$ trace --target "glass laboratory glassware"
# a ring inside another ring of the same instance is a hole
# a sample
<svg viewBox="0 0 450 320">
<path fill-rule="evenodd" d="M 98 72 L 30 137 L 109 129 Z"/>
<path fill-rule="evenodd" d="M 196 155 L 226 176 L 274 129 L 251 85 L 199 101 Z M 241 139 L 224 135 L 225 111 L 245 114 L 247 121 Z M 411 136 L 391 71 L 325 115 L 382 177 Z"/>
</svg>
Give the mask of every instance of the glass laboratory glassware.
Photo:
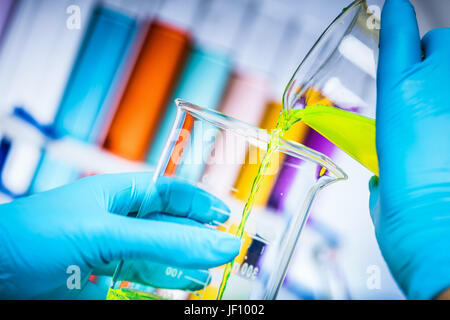
<svg viewBox="0 0 450 320">
<path fill-rule="evenodd" d="M 302 181 L 292 193 L 283 196 L 295 198 L 298 204 L 296 212 L 284 213 L 274 212 L 261 205 L 253 207 L 244 229 L 240 254 L 236 257 L 222 299 L 275 299 L 282 283 L 313 200 L 317 192 L 326 186 L 337 181 L 346 179 L 347 175 L 327 157 L 298 143 L 279 139 L 269 167 L 265 175 L 277 175 L 282 158 L 288 156 L 295 157 L 302 160 L 297 165 L 298 175 L 302 176 Z M 156 169 L 145 198 L 136 218 L 145 218 L 151 216 L 150 209 L 155 202 L 161 204 L 164 199 L 153 186 L 164 176 L 179 178 L 207 191 L 222 200 L 230 209 L 229 218 L 226 222 L 208 226 L 224 232 L 235 233 L 241 219 L 245 202 L 234 195 L 238 192 L 232 184 L 223 187 L 224 182 L 208 176 L 205 169 L 201 175 L 189 175 L 189 168 L 198 173 L 200 167 L 215 165 L 226 170 L 227 166 L 244 165 L 258 165 L 267 148 L 271 136 L 266 130 L 260 129 L 210 109 L 201 107 L 176 99 L 177 111 L 176 119 Z M 153 269 L 151 277 L 144 274 L 150 270 L 142 267 L 142 262 L 122 261 L 115 273 L 107 299 L 216 299 L 223 275 L 225 265 L 208 270 L 188 270 L 173 266 L 162 266 Z M 160 273 L 158 282 L 167 284 L 159 287 L 145 280 L 158 277 L 155 271 Z M 185 290 L 175 289 L 171 284 L 179 280 Z M 130 275 L 138 276 L 139 282 L 133 282 Z M 196 142 L 190 140 L 190 136 L 195 137 Z M 195 148 L 194 152 L 186 152 L 191 148 Z M 226 148 L 226 154 L 219 151 Z"/>
<path fill-rule="evenodd" d="M 290 110 L 304 109 L 302 120 L 309 126 L 320 133 L 374 173 L 378 175 L 378 165 L 375 144 L 375 124 L 374 120 L 376 107 L 376 75 L 377 65 L 380 21 L 376 15 L 381 9 L 377 6 L 368 6 L 365 0 L 356 0 L 343 10 L 341 14 L 329 25 L 310 50 L 293 75 L 285 90 L 283 97 L 283 106 L 292 114 Z"/>
<path fill-rule="evenodd" d="M 286 88 L 283 97 L 283 105 L 288 109 L 305 108 L 308 104 L 309 100 L 321 95 L 325 101 L 329 100 L 336 107 L 369 117 L 374 118 L 376 101 L 376 72 L 378 56 L 379 32 L 380 21 L 375 14 L 379 7 L 367 6 L 366 0 L 356 0 L 343 10 L 339 16 L 329 25 L 312 47 L 298 67 Z"/>
</svg>

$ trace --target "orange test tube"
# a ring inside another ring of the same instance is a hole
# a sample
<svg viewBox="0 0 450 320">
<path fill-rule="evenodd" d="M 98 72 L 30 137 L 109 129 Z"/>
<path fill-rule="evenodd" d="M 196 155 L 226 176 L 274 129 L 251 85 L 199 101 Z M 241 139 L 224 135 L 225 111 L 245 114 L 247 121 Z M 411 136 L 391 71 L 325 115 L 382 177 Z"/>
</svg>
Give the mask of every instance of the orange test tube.
<svg viewBox="0 0 450 320">
<path fill-rule="evenodd" d="M 190 36 L 185 30 L 157 21 L 152 24 L 149 29 L 122 98 L 105 139 L 104 147 L 110 151 L 127 159 L 139 161 L 144 159 L 150 142 L 158 126 L 158 123 L 169 98 L 174 84 L 182 67 L 190 46 Z"/>
</svg>

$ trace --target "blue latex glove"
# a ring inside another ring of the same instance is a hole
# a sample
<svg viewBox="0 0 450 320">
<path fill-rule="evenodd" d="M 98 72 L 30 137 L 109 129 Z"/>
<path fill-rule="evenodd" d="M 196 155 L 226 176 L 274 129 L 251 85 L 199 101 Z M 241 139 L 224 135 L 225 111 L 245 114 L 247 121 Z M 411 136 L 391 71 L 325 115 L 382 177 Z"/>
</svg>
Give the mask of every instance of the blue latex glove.
<svg viewBox="0 0 450 320">
<path fill-rule="evenodd" d="M 129 259 L 138 261 L 137 265 L 144 269 L 141 273 L 131 269 L 132 280 L 138 279 L 145 283 L 177 288 L 196 288 L 186 279 L 168 279 L 162 276 L 165 264 L 188 268 L 187 275 L 200 271 L 190 269 L 207 268 L 224 264 L 236 256 L 240 247 L 240 240 L 234 236 L 205 227 L 203 223 L 224 222 L 227 218 L 228 209 L 221 201 L 204 191 L 182 182 L 168 178 L 161 178 L 153 188 L 157 197 L 150 207 L 144 203 L 147 220 L 123 216 L 139 209 L 152 177 L 149 173 L 103 175 L 88 177 L 69 185 L 17 200 L 0 206 L 0 298 L 63 298 L 71 296 L 74 290 L 68 290 L 66 283 L 70 274 L 66 273 L 69 266 L 74 265 L 80 268 L 83 279 L 87 279 L 93 268 L 105 266 L 121 259 Z M 145 259 L 155 262 L 149 264 Z"/>
<path fill-rule="evenodd" d="M 377 124 L 377 148 L 380 170 L 379 180 L 374 177 L 370 183 L 371 194 L 370 205 L 378 242 L 383 255 L 393 275 L 407 296 L 412 299 L 429 299 L 434 298 L 450 286 L 450 29 L 438 29 L 430 31 L 421 42 L 414 9 L 408 0 L 387 0 L 382 12 L 378 77 Z"/>
</svg>

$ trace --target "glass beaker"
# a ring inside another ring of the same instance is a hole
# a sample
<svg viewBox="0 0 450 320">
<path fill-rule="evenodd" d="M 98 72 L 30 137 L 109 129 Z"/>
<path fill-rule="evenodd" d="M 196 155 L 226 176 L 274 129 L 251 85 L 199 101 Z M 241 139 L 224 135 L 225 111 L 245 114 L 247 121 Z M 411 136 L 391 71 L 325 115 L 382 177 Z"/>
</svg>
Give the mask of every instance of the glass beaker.
<svg viewBox="0 0 450 320">
<path fill-rule="evenodd" d="M 378 165 L 375 144 L 375 124 L 374 120 L 376 107 L 376 81 L 380 22 L 377 14 L 382 10 L 377 5 L 368 6 L 365 0 L 356 0 L 351 3 L 326 29 L 310 50 L 295 72 L 286 88 L 283 97 L 283 104 L 289 114 L 294 114 L 295 110 L 303 109 L 298 118 L 302 118 L 305 123 L 323 135 L 340 148 L 376 174 L 378 174 Z"/>
<path fill-rule="evenodd" d="M 267 148 L 271 137 L 268 132 L 209 109 L 204 108 L 176 99 L 177 111 L 176 119 L 156 169 L 145 198 L 136 218 L 145 218 L 149 216 L 153 204 L 166 200 L 154 187 L 162 177 L 167 176 L 181 179 L 207 191 L 222 200 L 230 208 L 229 221 L 209 227 L 225 232 L 235 233 L 241 219 L 245 202 L 234 196 L 241 190 L 236 190 L 233 184 L 223 186 L 224 182 L 207 175 L 204 167 L 213 165 L 228 171 L 229 166 L 258 165 Z M 273 155 L 271 165 L 264 178 L 278 175 L 282 158 L 288 156 L 295 157 L 302 160 L 296 165 L 302 181 L 292 193 L 280 196 L 290 197 L 298 203 L 296 212 L 274 212 L 262 205 L 253 207 L 244 229 L 240 253 L 234 260 L 232 271 L 223 294 L 223 299 L 275 299 L 282 283 L 303 226 L 308 216 L 308 211 L 317 192 L 324 187 L 332 183 L 346 178 L 346 174 L 327 157 L 298 143 L 280 139 Z M 158 268 L 152 268 L 152 272 L 160 272 L 160 277 L 166 277 L 168 284 L 174 278 L 186 280 L 181 289 L 169 286 L 156 287 L 146 281 L 145 270 L 140 262 L 122 261 L 116 270 L 107 299 L 216 299 L 222 281 L 225 265 L 208 270 L 188 270 L 173 266 L 162 265 Z M 128 276 L 137 274 L 140 282 L 130 282 Z M 198 172 L 200 167 L 202 174 L 189 175 L 190 169 L 194 172 Z M 202 274 L 202 278 L 194 278 L 194 274 Z"/>
<path fill-rule="evenodd" d="M 308 105 L 309 100 L 321 94 L 324 105 L 330 102 L 336 107 L 361 114 L 373 118 L 375 113 L 376 95 L 376 74 L 378 55 L 379 33 L 379 21 L 377 17 L 369 8 L 365 0 L 356 0 L 341 12 L 337 18 L 328 26 L 309 51 L 293 75 L 283 95 L 283 105 L 289 109 L 303 108 Z"/>
</svg>

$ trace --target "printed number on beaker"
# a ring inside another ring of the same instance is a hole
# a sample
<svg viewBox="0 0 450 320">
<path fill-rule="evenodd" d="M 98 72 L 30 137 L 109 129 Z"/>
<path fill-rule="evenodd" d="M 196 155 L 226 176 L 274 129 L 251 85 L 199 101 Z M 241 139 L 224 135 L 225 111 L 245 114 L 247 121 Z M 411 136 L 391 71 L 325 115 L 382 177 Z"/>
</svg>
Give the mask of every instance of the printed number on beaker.
<svg viewBox="0 0 450 320">
<path fill-rule="evenodd" d="M 241 265 L 240 263 L 236 262 L 235 262 L 233 266 L 233 273 L 238 274 L 239 274 L 250 279 L 255 280 L 257 275 L 259 271 L 259 268 L 252 265 L 250 265 L 246 262 Z"/>
<path fill-rule="evenodd" d="M 167 276 L 171 276 L 170 277 L 179 279 L 181 276 L 183 272 L 182 271 L 175 268 L 169 267 L 167 267 L 165 272 Z"/>
</svg>

